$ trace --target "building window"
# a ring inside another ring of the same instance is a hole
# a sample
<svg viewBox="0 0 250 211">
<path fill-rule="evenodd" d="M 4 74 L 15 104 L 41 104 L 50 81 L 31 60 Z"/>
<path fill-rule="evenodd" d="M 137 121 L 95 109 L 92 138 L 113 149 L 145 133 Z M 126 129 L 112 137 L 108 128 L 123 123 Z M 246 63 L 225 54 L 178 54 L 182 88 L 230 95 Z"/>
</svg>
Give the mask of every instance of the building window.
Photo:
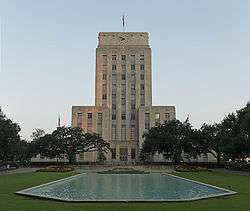
<svg viewBox="0 0 250 211">
<path fill-rule="evenodd" d="M 124 61 L 126 60 L 126 55 L 121 55 L 121 60 Z"/>
<path fill-rule="evenodd" d="M 102 113 L 98 113 L 98 120 L 102 120 Z"/>
<path fill-rule="evenodd" d="M 134 110 L 136 106 L 135 105 L 133 102 L 131 105 L 131 110 Z"/>
<path fill-rule="evenodd" d="M 144 61 L 144 55 L 140 55 L 140 61 Z"/>
<path fill-rule="evenodd" d="M 141 106 L 145 106 L 145 95 L 143 94 L 141 94 Z"/>
<path fill-rule="evenodd" d="M 107 98 L 107 94 L 103 94 L 102 97 L 103 100 L 106 100 Z"/>
<path fill-rule="evenodd" d="M 116 120 L 116 114 L 112 114 L 112 120 Z"/>
<path fill-rule="evenodd" d="M 116 84 L 113 83 L 112 86 L 112 95 L 116 95 L 115 94 L 117 89 L 116 87 Z M 114 96 L 112 96 L 112 97 L 113 97 Z"/>
<path fill-rule="evenodd" d="M 112 140 L 116 140 L 116 125 L 112 125 Z"/>
<path fill-rule="evenodd" d="M 168 122 L 170 119 L 170 113 L 165 113 L 165 118 Z"/>
<path fill-rule="evenodd" d="M 116 94 L 112 94 L 112 109 L 116 109 Z"/>
<path fill-rule="evenodd" d="M 121 65 L 121 67 L 122 71 L 126 71 L 126 65 Z"/>
<path fill-rule="evenodd" d="M 126 95 L 126 84 L 121 84 L 121 95 L 122 95 Z M 126 96 L 124 96 L 124 97 L 125 97 Z"/>
<path fill-rule="evenodd" d="M 145 89 L 145 85 L 143 84 L 140 85 L 141 91 L 144 91 Z"/>
<path fill-rule="evenodd" d="M 140 77 L 141 80 L 144 80 L 145 79 L 145 75 L 143 74 L 141 74 Z"/>
<path fill-rule="evenodd" d="M 155 124 L 159 124 L 160 122 L 160 113 L 155 113 Z"/>
<path fill-rule="evenodd" d="M 107 92 L 107 84 L 105 82 L 102 86 L 102 92 L 105 93 Z"/>
<path fill-rule="evenodd" d="M 77 127 L 82 128 L 82 113 L 77 113 Z"/>
<path fill-rule="evenodd" d="M 135 113 L 131 113 L 131 120 L 135 120 Z"/>
<path fill-rule="evenodd" d="M 131 55 L 131 63 L 134 64 L 135 62 L 135 55 Z"/>
<path fill-rule="evenodd" d="M 135 148 L 131 148 L 131 158 L 132 160 L 136 159 L 136 152 Z"/>
<path fill-rule="evenodd" d="M 116 74 L 112 74 L 112 83 L 116 83 Z"/>
<path fill-rule="evenodd" d="M 135 65 L 131 65 L 131 70 L 134 71 L 135 71 Z"/>
<path fill-rule="evenodd" d="M 120 148 L 120 161 L 127 161 L 128 159 L 128 148 Z"/>
<path fill-rule="evenodd" d="M 116 61 L 116 57 L 117 59 L 116 55 L 112 55 L 112 60 L 115 61 Z"/>
<path fill-rule="evenodd" d="M 121 99 L 121 105 L 126 105 L 126 100 L 125 96 L 122 96 Z"/>
<path fill-rule="evenodd" d="M 145 66 L 144 68 L 144 65 L 140 65 L 140 70 L 144 70 Z"/>
<path fill-rule="evenodd" d="M 107 75 L 105 74 L 103 74 L 103 80 L 107 80 Z"/>
<path fill-rule="evenodd" d="M 122 120 L 126 120 L 126 114 L 121 114 L 121 118 Z"/>
<path fill-rule="evenodd" d="M 122 125 L 121 130 L 121 140 L 124 141 L 126 140 L 126 125 Z"/>
<path fill-rule="evenodd" d="M 135 84 L 131 84 L 131 90 L 134 91 L 135 89 Z"/>
<path fill-rule="evenodd" d="M 92 124 L 92 113 L 87 113 L 87 128 L 88 132 L 91 132 Z"/>
<path fill-rule="evenodd" d="M 97 132 L 101 137 L 102 135 L 102 113 L 98 113 L 97 116 Z"/>
<path fill-rule="evenodd" d="M 131 74 L 131 81 L 135 83 L 136 79 L 136 75 L 135 74 Z M 132 87 L 132 84 L 131 85 Z"/>
<path fill-rule="evenodd" d="M 148 130 L 150 129 L 150 113 L 145 113 L 145 129 Z"/>
<path fill-rule="evenodd" d="M 121 80 L 126 80 L 126 74 L 122 74 L 121 76 Z"/>
<path fill-rule="evenodd" d="M 111 151 L 111 159 L 116 159 L 116 148 L 112 148 Z"/>
<path fill-rule="evenodd" d="M 103 55 L 103 64 L 106 65 L 107 63 L 107 55 Z"/>
<path fill-rule="evenodd" d="M 130 139 L 133 140 L 135 139 L 135 125 L 131 125 L 130 132 Z"/>
<path fill-rule="evenodd" d="M 116 70 L 116 65 L 112 65 L 112 69 L 113 71 Z"/>
<path fill-rule="evenodd" d="M 87 115 L 88 119 L 92 119 L 92 113 L 88 113 Z"/>
</svg>

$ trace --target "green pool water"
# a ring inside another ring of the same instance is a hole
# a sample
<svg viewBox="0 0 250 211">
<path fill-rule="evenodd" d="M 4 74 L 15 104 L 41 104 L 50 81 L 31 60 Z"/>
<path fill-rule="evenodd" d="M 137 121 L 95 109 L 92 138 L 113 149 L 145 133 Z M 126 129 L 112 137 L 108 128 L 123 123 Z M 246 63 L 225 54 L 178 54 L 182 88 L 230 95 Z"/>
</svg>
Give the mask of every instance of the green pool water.
<svg viewBox="0 0 250 211">
<path fill-rule="evenodd" d="M 66 201 L 186 201 L 219 196 L 224 195 L 234 194 L 235 192 L 201 183 L 170 175 L 158 173 L 142 174 L 108 174 L 89 173 L 78 175 L 39 186 L 27 189 L 17 192 L 19 194 Z"/>
</svg>

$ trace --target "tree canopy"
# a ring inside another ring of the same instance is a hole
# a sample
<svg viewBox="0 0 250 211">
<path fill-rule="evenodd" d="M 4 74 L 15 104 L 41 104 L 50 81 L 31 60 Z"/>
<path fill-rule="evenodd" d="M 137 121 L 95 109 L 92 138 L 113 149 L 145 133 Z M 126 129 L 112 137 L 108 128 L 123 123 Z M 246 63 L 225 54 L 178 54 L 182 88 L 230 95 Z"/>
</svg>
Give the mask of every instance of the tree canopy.
<svg viewBox="0 0 250 211">
<path fill-rule="evenodd" d="M 20 137 L 19 133 L 21 129 L 20 128 L 18 124 L 13 122 L 11 119 L 9 119 L 5 116 L 0 107 L 0 160 L 5 161 L 5 162 L 8 160 L 15 160 L 16 158 L 17 152 L 16 154 L 17 146 L 21 140 Z"/>
<path fill-rule="evenodd" d="M 164 154 L 165 158 L 173 160 L 175 163 L 179 163 L 182 159 L 181 155 L 183 152 L 188 153 L 193 155 L 193 151 L 191 139 L 190 140 L 192 131 L 191 125 L 187 123 L 183 123 L 178 120 L 174 120 L 172 121 L 166 122 L 162 124 L 159 124 L 153 127 L 147 132 L 143 135 L 145 139 L 143 144 L 142 153 L 151 153 L 153 154 L 157 152 Z"/>
<path fill-rule="evenodd" d="M 99 135 L 94 133 L 92 134 L 84 132 L 81 128 L 77 127 L 59 127 L 50 134 L 46 134 L 37 138 L 37 136 L 33 136 L 35 137 L 31 143 L 33 150 L 33 155 L 40 154 L 50 158 L 54 158 L 61 159 L 65 154 L 70 163 L 74 162 L 76 158 L 76 154 L 88 152 L 96 151 L 100 153 L 107 152 L 110 150 L 110 144 L 102 139 Z M 36 132 L 35 130 L 35 134 L 41 134 Z"/>
<path fill-rule="evenodd" d="M 172 121 L 157 125 L 153 127 L 147 132 L 144 135 L 144 142 L 141 153 L 148 153 L 155 154 L 156 152 L 161 153 L 167 158 L 171 159 L 174 162 L 180 162 L 183 158 L 182 152 L 189 158 L 198 156 L 198 155 L 211 153 L 216 158 L 218 166 L 221 162 L 221 159 L 234 161 L 236 159 L 244 160 L 246 158 L 250 156 L 250 102 L 245 107 L 235 112 L 227 115 L 220 123 L 216 123 L 211 125 L 204 123 L 200 129 L 192 129 L 191 125 L 186 122 L 183 123 L 177 120 Z"/>
</svg>

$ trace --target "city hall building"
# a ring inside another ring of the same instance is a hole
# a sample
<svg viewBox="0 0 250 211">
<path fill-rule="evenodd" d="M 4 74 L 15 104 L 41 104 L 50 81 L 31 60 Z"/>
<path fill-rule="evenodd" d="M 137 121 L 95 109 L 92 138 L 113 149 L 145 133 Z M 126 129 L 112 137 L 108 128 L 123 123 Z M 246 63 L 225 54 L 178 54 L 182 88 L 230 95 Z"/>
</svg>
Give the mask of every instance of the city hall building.
<svg viewBox="0 0 250 211">
<path fill-rule="evenodd" d="M 151 52 L 149 41 L 148 33 L 144 32 L 100 32 L 98 38 L 98 46 L 96 50 L 95 95 L 95 106 L 72 106 L 72 127 L 79 127 L 88 132 L 94 132 L 100 134 L 104 140 L 108 141 L 111 145 L 111 151 L 107 156 L 107 161 L 115 163 L 131 163 L 136 162 L 139 158 L 139 153 L 142 146 L 143 140 L 142 136 L 145 131 L 156 124 L 175 119 L 175 106 L 152 106 L 152 75 Z M 97 153 L 93 152 L 89 152 L 78 156 L 79 161 L 93 162 L 97 161 Z"/>
</svg>

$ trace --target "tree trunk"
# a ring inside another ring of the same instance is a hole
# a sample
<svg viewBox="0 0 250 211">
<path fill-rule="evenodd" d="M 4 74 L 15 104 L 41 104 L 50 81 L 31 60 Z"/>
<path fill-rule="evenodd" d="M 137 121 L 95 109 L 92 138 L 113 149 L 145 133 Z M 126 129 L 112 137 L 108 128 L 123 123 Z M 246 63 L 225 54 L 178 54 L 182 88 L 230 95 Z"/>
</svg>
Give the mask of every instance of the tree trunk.
<svg viewBox="0 0 250 211">
<path fill-rule="evenodd" d="M 217 166 L 220 166 L 221 162 L 221 154 L 219 153 L 218 152 L 216 157 L 217 161 Z"/>
</svg>

